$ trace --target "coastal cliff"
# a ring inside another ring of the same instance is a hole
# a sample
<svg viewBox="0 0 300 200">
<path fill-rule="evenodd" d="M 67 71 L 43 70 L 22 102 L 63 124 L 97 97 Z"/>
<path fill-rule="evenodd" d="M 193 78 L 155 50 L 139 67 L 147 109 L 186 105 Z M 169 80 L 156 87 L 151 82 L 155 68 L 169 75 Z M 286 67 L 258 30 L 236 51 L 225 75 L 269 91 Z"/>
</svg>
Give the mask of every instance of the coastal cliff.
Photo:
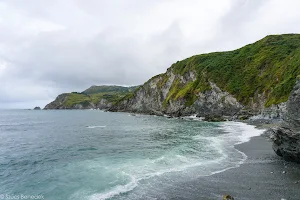
<svg viewBox="0 0 300 200">
<path fill-rule="evenodd" d="M 170 68 L 166 73 L 166 74 L 157 76 L 151 79 L 141 87 L 140 86 L 130 98 L 126 97 L 110 108 L 110 111 L 124 111 L 161 115 L 182 116 L 196 114 L 200 117 L 212 118 L 224 118 L 235 115 L 239 111 L 244 107 L 238 102 L 236 98 L 227 92 L 221 90 L 214 82 L 207 82 L 194 97 L 185 89 L 192 86 L 190 85 L 197 83 L 196 72 L 190 71 L 183 76 L 174 73 Z M 181 85 L 183 86 L 182 91 L 174 92 L 175 87 Z M 190 97 L 186 96 L 191 95 Z"/>
<path fill-rule="evenodd" d="M 286 110 L 286 101 L 295 84 L 296 77 L 300 72 L 300 34 L 286 34 L 284 35 L 274 35 L 268 36 L 254 43 L 233 51 L 223 52 L 219 52 L 197 55 L 175 63 L 164 73 L 153 77 L 137 89 L 134 93 L 127 95 L 114 104 L 109 110 L 114 111 L 133 112 L 150 114 L 175 116 L 194 115 L 205 118 L 209 121 L 214 120 L 237 119 L 246 119 L 252 116 L 257 115 L 270 118 L 281 118 Z"/>
<path fill-rule="evenodd" d="M 288 161 L 292 161 L 300 163 L 300 77 L 299 77 L 295 86 L 289 97 L 287 104 L 287 111 L 284 117 L 284 121 L 279 128 L 271 130 L 273 134 L 272 138 L 273 138 L 274 142 L 273 144 L 273 148 L 277 155 L 281 156 Z"/>
<path fill-rule="evenodd" d="M 133 92 L 136 87 L 110 86 L 92 86 L 80 93 L 76 92 L 62 94 L 58 95 L 54 101 L 46 105 L 44 109 L 101 109 L 107 109 L 111 107 L 115 103 L 123 97 L 128 94 Z"/>
</svg>

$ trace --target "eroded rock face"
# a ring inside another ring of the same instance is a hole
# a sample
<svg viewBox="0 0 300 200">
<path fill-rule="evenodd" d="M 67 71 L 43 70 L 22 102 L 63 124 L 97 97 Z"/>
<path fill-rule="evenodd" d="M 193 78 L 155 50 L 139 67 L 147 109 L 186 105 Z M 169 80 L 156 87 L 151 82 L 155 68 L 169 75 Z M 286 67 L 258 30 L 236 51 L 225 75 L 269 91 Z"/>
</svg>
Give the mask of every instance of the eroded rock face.
<svg viewBox="0 0 300 200">
<path fill-rule="evenodd" d="M 211 82 L 210 84 L 211 90 L 209 90 L 203 93 L 200 93 L 196 96 L 198 97 L 196 101 L 194 102 L 193 106 L 198 116 L 203 117 L 210 117 L 208 118 L 215 117 L 213 118 L 218 117 L 217 118 L 225 116 L 233 116 L 240 111 L 243 107 L 243 105 L 238 102 L 234 97 L 227 92 L 222 91 L 217 85 Z"/>
<path fill-rule="evenodd" d="M 160 115 L 167 115 L 177 117 L 191 115 L 196 115 L 203 118 L 208 121 L 218 121 L 238 119 L 243 120 L 253 116 L 257 116 L 270 119 L 277 118 L 281 119 L 286 110 L 286 102 L 277 105 L 273 105 L 267 108 L 264 107 L 266 99 L 265 94 L 256 94 L 249 105 L 245 106 L 238 102 L 236 98 L 226 91 L 221 90 L 214 82 L 209 81 L 210 89 L 196 94 L 196 98 L 192 105 L 187 105 L 187 99 L 183 98 L 167 98 L 172 92 L 172 84 L 177 81 L 183 86 L 196 80 L 196 72 L 189 71 L 183 75 L 175 74 L 172 70 L 168 70 L 165 75 L 157 76 L 152 78 L 138 89 L 131 98 L 125 99 L 108 109 L 111 111 L 131 112 Z M 166 99 L 168 99 L 167 104 Z"/>
<path fill-rule="evenodd" d="M 284 117 L 284 121 L 278 129 L 272 130 L 273 134 L 272 138 L 274 142 L 273 145 L 273 149 L 277 155 L 282 156 L 285 160 L 300 163 L 300 79 L 297 79 L 296 85 L 290 95 L 287 104 L 287 112 Z"/>
<path fill-rule="evenodd" d="M 167 104 L 164 105 L 164 101 L 167 97 L 171 89 L 172 84 L 176 79 L 183 85 L 196 80 L 195 72 L 191 71 L 183 75 L 175 75 L 170 69 L 166 75 L 168 78 L 161 87 L 159 84 L 163 77 L 159 76 L 152 79 L 137 90 L 132 98 L 124 100 L 111 108 L 110 111 L 119 111 L 143 113 L 149 114 L 177 116 L 196 115 L 199 117 L 210 118 L 214 118 L 214 119 L 226 116 L 232 117 L 244 107 L 231 95 L 227 92 L 223 91 L 214 83 L 210 81 L 210 87 L 211 89 L 204 92 L 200 92 L 197 94 L 197 98 L 193 104 L 189 106 L 186 105 L 186 99 L 182 98 L 175 99 L 170 99 Z"/>
</svg>

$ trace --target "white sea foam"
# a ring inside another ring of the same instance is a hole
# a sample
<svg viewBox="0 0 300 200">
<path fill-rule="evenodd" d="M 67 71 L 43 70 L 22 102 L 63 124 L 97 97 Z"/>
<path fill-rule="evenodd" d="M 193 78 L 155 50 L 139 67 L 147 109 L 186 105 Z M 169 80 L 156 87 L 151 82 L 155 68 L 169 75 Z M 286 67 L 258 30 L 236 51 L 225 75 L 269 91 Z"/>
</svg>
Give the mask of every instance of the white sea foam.
<svg viewBox="0 0 300 200">
<path fill-rule="evenodd" d="M 88 198 L 91 200 L 97 200 L 108 199 L 113 197 L 130 191 L 137 187 L 140 181 L 151 178 L 156 176 L 160 176 L 167 173 L 178 172 L 186 170 L 190 168 L 202 166 L 215 165 L 217 164 L 219 166 L 221 162 L 225 167 L 227 162 L 227 166 L 223 169 L 217 169 L 201 176 L 208 176 L 226 171 L 227 170 L 238 167 L 245 162 L 247 158 L 246 154 L 234 148 L 235 145 L 247 142 L 253 137 L 261 135 L 265 131 L 260 129 L 256 129 L 254 126 L 239 122 L 225 122 L 221 123 L 219 128 L 227 134 L 220 135 L 215 137 L 213 135 L 212 137 L 194 136 L 193 139 L 200 140 L 208 140 L 209 143 L 214 146 L 214 148 L 222 156 L 218 159 L 205 161 L 190 160 L 186 157 L 181 155 L 175 155 L 174 158 L 182 164 L 177 165 L 177 163 L 169 168 L 166 168 L 151 172 L 151 170 L 146 173 L 137 174 L 133 175 L 127 174 L 131 179 L 127 184 L 123 185 L 119 185 L 106 192 L 93 194 Z M 167 162 L 168 157 L 164 156 L 159 157 L 159 158 L 152 160 L 146 165 L 153 164 L 157 164 Z M 228 160 L 230 155 L 230 154 L 238 152 L 241 156 L 241 158 L 237 158 L 233 157 L 232 160 Z"/>
<path fill-rule="evenodd" d="M 220 128 L 228 134 L 227 136 L 236 137 L 237 137 L 239 141 L 236 143 L 239 144 L 244 143 L 250 141 L 251 138 L 257 136 L 261 135 L 265 130 L 255 128 L 255 126 L 247 124 L 240 122 L 225 122 L 221 124 Z"/>
<path fill-rule="evenodd" d="M 98 128 L 105 128 L 107 126 L 103 125 L 101 126 L 88 126 L 85 128 L 91 128 L 89 129 Z"/>
<path fill-rule="evenodd" d="M 131 176 L 131 181 L 128 183 L 124 185 L 119 185 L 106 192 L 93 194 L 89 198 L 89 200 L 103 200 L 111 198 L 118 195 L 126 193 L 130 191 L 131 191 L 138 186 L 139 181 L 144 180 L 163 175 L 168 173 L 177 172 L 183 171 L 189 168 L 196 167 L 208 164 L 214 163 L 218 163 L 220 162 L 219 158 L 218 160 L 209 161 L 205 162 L 198 162 L 190 164 L 185 164 L 180 166 L 176 166 L 171 168 L 168 168 L 161 170 L 145 174 L 138 178 Z M 175 155 L 179 159 L 183 159 L 183 156 Z M 161 157 L 155 161 L 165 159 Z M 211 173 L 206 176 L 212 175 L 212 173 Z M 227 170 L 226 168 L 224 171 Z"/>
<path fill-rule="evenodd" d="M 202 117 L 197 117 L 197 115 L 195 114 L 190 116 L 185 116 L 181 118 L 183 119 L 192 120 L 199 121 L 203 121 L 204 118 Z"/>
<path fill-rule="evenodd" d="M 247 157 L 247 155 L 243 152 L 233 147 L 236 145 L 244 143 L 250 141 L 251 138 L 254 137 L 261 135 L 265 130 L 263 129 L 259 129 L 255 128 L 255 126 L 247 124 L 240 122 L 224 122 L 220 127 L 223 131 L 227 133 L 226 135 L 222 136 L 223 137 L 222 142 L 225 143 L 227 138 L 228 139 L 234 142 L 233 143 L 232 146 L 234 150 L 238 152 L 242 155 L 242 159 L 235 163 L 235 165 L 215 172 L 212 174 L 220 173 L 226 171 L 226 170 L 238 167 L 246 161 Z"/>
<path fill-rule="evenodd" d="M 113 188 L 112 190 L 102 193 L 93 194 L 89 199 L 92 200 L 102 200 L 111 198 L 115 196 L 132 190 L 137 186 L 138 182 L 139 181 L 134 178 L 136 177 L 131 176 L 131 181 L 128 183 L 124 185 L 119 185 Z"/>
</svg>

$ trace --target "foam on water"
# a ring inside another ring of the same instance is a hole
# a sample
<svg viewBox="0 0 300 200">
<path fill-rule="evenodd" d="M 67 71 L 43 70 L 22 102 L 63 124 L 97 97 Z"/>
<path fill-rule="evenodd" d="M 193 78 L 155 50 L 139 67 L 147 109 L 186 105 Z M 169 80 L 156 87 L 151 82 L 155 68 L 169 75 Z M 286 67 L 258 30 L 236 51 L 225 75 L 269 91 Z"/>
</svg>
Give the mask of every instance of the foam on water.
<svg viewBox="0 0 300 200">
<path fill-rule="evenodd" d="M 191 120 L 199 121 L 203 121 L 204 119 L 204 117 L 197 117 L 196 113 L 195 115 L 187 116 L 182 117 L 182 119 Z"/>
<path fill-rule="evenodd" d="M 247 142 L 252 138 L 250 137 L 258 136 L 262 134 L 264 130 L 256 129 L 254 126 L 239 122 L 226 122 L 220 123 L 219 128 L 226 133 L 215 137 L 216 136 L 205 137 L 201 135 L 197 135 L 193 137 L 194 140 L 207 141 L 221 156 L 216 159 L 206 160 L 191 158 L 181 155 L 175 155 L 171 156 L 165 155 L 152 160 L 145 161 L 144 166 L 139 166 L 135 169 L 129 170 L 131 174 L 126 174 L 132 178 L 127 184 L 122 185 L 118 185 L 108 191 L 91 195 L 88 199 L 93 200 L 108 199 L 133 190 L 138 187 L 141 180 L 145 180 L 171 173 L 185 171 L 196 167 L 196 168 L 208 166 L 224 166 L 223 169 L 216 168 L 216 170 L 201 174 L 201 176 L 209 176 L 214 174 L 223 172 L 229 169 L 235 168 L 241 165 L 248 157 L 242 152 L 234 148 L 235 145 Z M 230 157 L 236 153 L 240 154 L 241 158 L 232 158 Z M 158 166 L 168 166 L 160 169 L 161 168 Z"/>
<path fill-rule="evenodd" d="M 87 199 L 92 200 L 100 200 L 109 199 L 118 195 L 131 191 L 137 187 L 140 181 L 150 179 L 154 177 L 161 176 L 168 173 L 176 172 L 180 172 L 188 169 L 189 168 L 196 167 L 207 164 L 212 163 L 218 163 L 219 159 L 214 161 L 202 162 L 198 162 L 190 164 L 187 164 L 176 167 L 168 168 L 166 169 L 148 173 L 140 176 L 139 178 L 136 177 L 128 174 L 131 178 L 131 179 L 127 184 L 123 185 L 118 185 L 106 192 L 93 194 Z M 181 156 L 175 156 L 179 159 L 186 159 Z M 212 175 L 212 173 L 208 174 L 206 175 Z"/>
<path fill-rule="evenodd" d="M 102 200 L 111 198 L 122 193 L 124 193 L 133 190 L 138 184 L 138 182 L 132 175 L 131 178 L 130 182 L 124 185 L 119 185 L 114 188 L 111 190 L 110 191 L 98 194 L 95 194 L 89 197 L 90 200 Z"/>
<path fill-rule="evenodd" d="M 227 137 L 238 137 L 238 141 L 239 140 L 236 144 L 239 144 L 247 142 L 253 137 L 261 135 L 265 130 L 255 128 L 255 126 L 247 124 L 240 122 L 225 122 L 221 124 L 220 128 L 224 131 L 228 133 Z"/>
<path fill-rule="evenodd" d="M 105 128 L 107 126 L 103 125 L 101 126 L 88 126 L 85 128 L 91 128 L 89 129 L 98 128 Z"/>
</svg>

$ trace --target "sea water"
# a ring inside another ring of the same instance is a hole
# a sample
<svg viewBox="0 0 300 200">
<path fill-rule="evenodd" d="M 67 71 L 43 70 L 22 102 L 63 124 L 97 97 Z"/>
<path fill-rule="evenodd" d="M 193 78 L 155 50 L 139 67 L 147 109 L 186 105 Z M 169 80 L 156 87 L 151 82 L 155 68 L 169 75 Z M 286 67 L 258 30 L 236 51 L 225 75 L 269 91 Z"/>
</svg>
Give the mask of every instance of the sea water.
<svg viewBox="0 0 300 200">
<path fill-rule="evenodd" d="M 168 198 L 164 191 L 169 191 L 185 181 L 193 180 L 203 176 L 209 176 L 238 166 L 245 161 L 246 155 L 234 148 L 234 145 L 248 141 L 253 136 L 260 135 L 262 131 L 256 129 L 252 126 L 237 122 L 228 122 L 210 123 L 191 118 L 180 119 L 141 115 L 131 115 L 127 113 L 112 113 L 92 110 L 0 110 L 0 198 L 21 199 L 22 195 L 36 199 L 59 200 L 137 199 L 157 199 L 161 197 Z M 189 192 L 189 188 L 184 188 L 184 192 Z"/>
</svg>

